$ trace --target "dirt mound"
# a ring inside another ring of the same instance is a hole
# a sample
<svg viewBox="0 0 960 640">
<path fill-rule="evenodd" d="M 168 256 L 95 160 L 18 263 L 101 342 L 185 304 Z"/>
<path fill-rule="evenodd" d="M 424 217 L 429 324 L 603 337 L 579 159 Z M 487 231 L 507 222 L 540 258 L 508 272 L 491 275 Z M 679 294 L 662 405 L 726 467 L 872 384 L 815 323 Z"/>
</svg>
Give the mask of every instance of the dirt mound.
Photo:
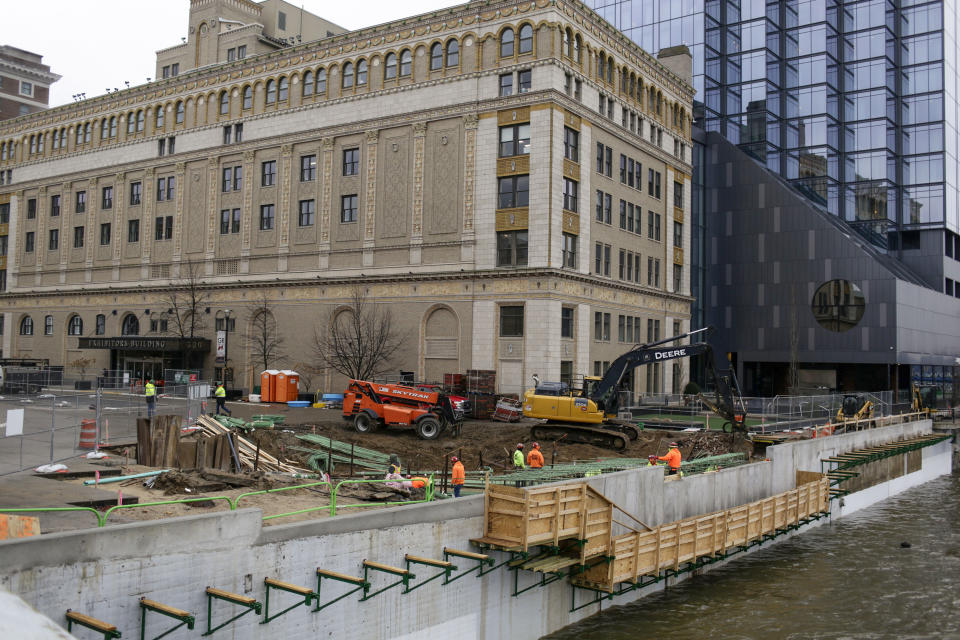
<svg viewBox="0 0 960 640">
<path fill-rule="evenodd" d="M 193 470 L 185 471 L 178 471 L 174 470 L 158 475 L 150 488 L 163 491 L 165 495 L 191 494 L 196 495 L 201 493 L 221 491 L 243 487 L 252 490 L 263 490 L 272 488 L 278 483 L 261 472 L 255 472 L 247 474 L 234 474 L 211 470 L 197 471 Z"/>
</svg>

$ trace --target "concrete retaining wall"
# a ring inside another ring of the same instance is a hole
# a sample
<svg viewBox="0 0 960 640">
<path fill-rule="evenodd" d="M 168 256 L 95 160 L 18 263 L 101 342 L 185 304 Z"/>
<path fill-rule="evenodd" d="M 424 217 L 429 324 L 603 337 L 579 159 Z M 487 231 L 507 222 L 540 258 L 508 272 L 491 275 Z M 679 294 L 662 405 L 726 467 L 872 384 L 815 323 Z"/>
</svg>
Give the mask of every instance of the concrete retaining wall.
<svg viewBox="0 0 960 640">
<path fill-rule="evenodd" d="M 483 498 L 477 497 L 375 511 L 330 519 L 261 528 L 261 511 L 253 509 L 115 526 L 97 530 L 44 535 L 38 538 L 0 543 L 1 585 L 60 623 L 68 607 L 117 625 L 125 634 L 134 635 L 139 622 L 138 597 L 143 596 L 196 613 L 199 628 L 206 626 L 204 587 L 211 586 L 264 599 L 264 576 L 315 588 L 317 566 L 358 576 L 364 559 L 402 567 L 404 553 L 441 559 L 443 546 L 469 550 L 468 539 L 482 534 Z M 222 639 L 327 638 L 491 639 L 504 638 L 533 640 L 597 612 L 597 605 L 570 614 L 571 588 L 564 580 L 511 597 L 513 573 L 502 568 L 480 579 L 470 575 L 444 587 L 438 580 L 404 596 L 397 587 L 362 603 L 351 597 L 315 615 L 302 606 L 263 626 L 250 615 L 216 633 Z M 792 488 L 795 469 L 819 470 L 819 457 L 931 430 L 929 421 L 770 448 L 770 461 L 666 482 L 660 469 L 639 469 L 592 478 L 591 485 L 651 526 L 697 514 L 724 509 Z M 950 471 L 950 444 L 924 449 L 923 469 L 867 491 L 863 499 L 846 497 L 851 509 Z M 155 635 L 167 628 L 165 619 L 150 613 L 147 632 Z M 228 604 L 214 605 L 214 621 L 224 620 L 237 612 Z M 279 610 L 296 599 L 291 595 L 274 591 L 271 605 Z M 340 594 L 345 587 L 332 582 L 323 586 L 324 597 Z M 621 605 L 663 586 L 653 587 L 616 599 Z M 534 583 L 534 575 L 523 571 L 519 576 L 520 588 Z M 434 574 L 428 567 L 416 567 L 413 572 L 423 578 Z M 374 589 L 387 583 L 391 576 L 374 576 Z M 178 631 L 176 637 L 199 637 L 200 631 Z"/>
</svg>

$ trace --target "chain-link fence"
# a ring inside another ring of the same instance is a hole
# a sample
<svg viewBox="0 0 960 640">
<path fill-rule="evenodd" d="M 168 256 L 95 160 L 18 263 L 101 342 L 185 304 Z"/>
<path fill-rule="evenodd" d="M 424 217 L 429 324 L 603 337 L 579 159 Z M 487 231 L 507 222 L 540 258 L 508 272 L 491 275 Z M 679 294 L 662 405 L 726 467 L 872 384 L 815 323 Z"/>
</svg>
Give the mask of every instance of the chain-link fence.
<svg viewBox="0 0 960 640">
<path fill-rule="evenodd" d="M 126 386 L 85 389 L 75 389 L 77 381 L 65 380 L 59 386 L 41 386 L 34 383 L 6 383 L 0 398 L 0 419 L 4 426 L 0 433 L 0 476 L 48 463 L 61 461 L 100 445 L 136 442 L 136 419 L 147 416 L 148 409 L 142 384 L 133 383 Z M 208 412 L 213 403 L 210 397 L 212 388 L 209 382 L 194 382 L 189 384 L 157 386 L 154 415 L 180 415 L 186 424 L 194 421 L 198 415 Z"/>
</svg>

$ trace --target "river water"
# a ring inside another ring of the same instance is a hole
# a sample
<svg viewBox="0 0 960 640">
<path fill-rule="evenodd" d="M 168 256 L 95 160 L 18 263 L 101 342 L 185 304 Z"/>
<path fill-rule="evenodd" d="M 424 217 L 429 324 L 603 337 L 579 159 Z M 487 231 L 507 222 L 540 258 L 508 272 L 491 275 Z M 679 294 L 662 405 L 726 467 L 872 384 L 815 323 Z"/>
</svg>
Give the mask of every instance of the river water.
<svg viewBox="0 0 960 640">
<path fill-rule="evenodd" d="M 786 539 L 652 596 L 621 607 L 613 607 L 547 637 L 552 640 L 718 639 L 861 640 L 892 639 L 960 639 L 960 476 L 955 474 L 926 484 L 854 514 Z"/>
</svg>

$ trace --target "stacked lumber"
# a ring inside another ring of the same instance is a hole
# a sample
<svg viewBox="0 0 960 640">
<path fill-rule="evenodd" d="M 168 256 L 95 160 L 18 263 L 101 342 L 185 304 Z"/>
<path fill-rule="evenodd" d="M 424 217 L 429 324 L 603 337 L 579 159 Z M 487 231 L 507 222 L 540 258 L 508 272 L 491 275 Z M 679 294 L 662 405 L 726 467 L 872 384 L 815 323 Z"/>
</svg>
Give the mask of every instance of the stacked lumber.
<svg viewBox="0 0 960 640">
<path fill-rule="evenodd" d="M 235 433 L 212 418 L 207 416 L 202 416 L 197 419 L 197 425 L 201 427 L 201 433 L 208 438 L 225 438 L 228 446 L 231 438 L 242 469 L 253 469 L 255 461 L 259 470 L 287 473 L 309 473 L 309 471 L 283 462 L 261 449 L 259 456 L 257 461 L 257 449 L 256 445 Z"/>
<path fill-rule="evenodd" d="M 160 415 L 151 419 L 137 418 L 137 463 L 143 465 L 170 468 L 178 465 L 178 452 L 180 437 L 181 417 L 177 415 Z"/>
</svg>

